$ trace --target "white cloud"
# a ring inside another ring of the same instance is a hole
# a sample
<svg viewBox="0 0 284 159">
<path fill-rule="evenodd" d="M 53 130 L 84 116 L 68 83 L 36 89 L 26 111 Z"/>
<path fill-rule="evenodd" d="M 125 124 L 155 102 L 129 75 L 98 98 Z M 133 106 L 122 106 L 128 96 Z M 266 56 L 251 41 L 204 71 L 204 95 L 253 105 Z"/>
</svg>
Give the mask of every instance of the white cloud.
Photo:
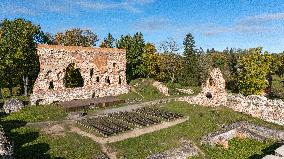
<svg viewBox="0 0 284 159">
<path fill-rule="evenodd" d="M 150 32 L 162 30 L 166 30 L 164 29 L 167 28 L 171 26 L 171 21 L 169 19 L 161 17 L 149 17 L 147 18 L 141 19 L 135 23 L 133 24 L 134 28 L 140 31 Z"/>
<path fill-rule="evenodd" d="M 277 21 L 284 20 L 284 13 L 271 13 L 269 14 L 264 14 L 253 16 L 249 16 L 239 19 L 237 19 L 235 23 L 233 25 L 229 26 L 217 26 L 209 27 L 206 29 L 208 30 L 203 32 L 203 34 L 209 36 L 214 35 L 231 32 L 238 33 L 257 33 L 270 32 L 283 31 L 284 28 L 280 26 L 273 25 L 267 25 L 267 23 Z"/>
<path fill-rule="evenodd" d="M 82 0 L 78 0 L 80 1 L 76 1 L 76 4 L 80 5 L 81 7 L 86 8 L 98 10 L 106 10 L 117 9 L 121 9 L 126 10 L 132 12 L 138 12 L 142 11 L 138 8 L 142 5 L 144 5 L 149 4 L 154 2 L 154 0 L 125 0 L 117 2 L 118 1 L 100 1 Z"/>
</svg>

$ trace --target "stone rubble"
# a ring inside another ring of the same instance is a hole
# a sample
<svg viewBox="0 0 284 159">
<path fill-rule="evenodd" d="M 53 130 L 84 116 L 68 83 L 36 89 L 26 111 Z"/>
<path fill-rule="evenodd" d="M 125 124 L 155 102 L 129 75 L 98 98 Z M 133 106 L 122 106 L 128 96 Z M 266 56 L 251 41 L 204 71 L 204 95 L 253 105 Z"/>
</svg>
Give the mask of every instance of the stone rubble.
<svg viewBox="0 0 284 159">
<path fill-rule="evenodd" d="M 257 117 L 269 122 L 272 122 L 280 125 L 284 125 L 284 102 L 280 99 L 272 100 L 267 98 L 263 96 L 255 95 L 246 96 L 233 94 L 227 94 L 225 88 L 225 81 L 220 70 L 221 69 L 216 68 L 211 71 L 209 79 L 202 86 L 202 91 L 199 95 L 195 96 L 181 97 L 178 101 L 185 101 L 189 103 L 194 104 L 206 106 L 214 106 L 212 107 L 221 106 L 225 106 L 230 108 L 236 111 L 251 115 L 254 117 Z"/>
<path fill-rule="evenodd" d="M 273 100 L 267 98 L 263 96 L 251 95 L 252 96 L 235 95 L 231 94 L 229 95 L 228 96 L 227 104 L 226 106 L 236 111 L 245 113 L 254 116 L 252 117 L 257 117 L 262 119 L 266 121 L 272 122 L 280 125 L 284 125 L 284 103 L 283 101 L 279 99 Z"/>
<path fill-rule="evenodd" d="M 226 105 L 227 97 L 227 95 L 225 87 L 225 81 L 222 74 L 220 69 L 219 68 L 215 68 L 210 72 L 209 76 L 210 76 L 202 86 L 202 90 L 201 93 L 196 96 L 181 97 L 180 100 L 181 101 L 185 101 L 192 104 L 204 105 L 213 106 L 217 106 Z"/>
<path fill-rule="evenodd" d="M 129 88 L 126 82 L 126 76 L 125 72 L 126 68 L 126 51 L 122 49 L 104 48 L 79 47 L 75 46 L 46 45 L 38 45 L 37 50 L 37 54 L 39 55 L 40 67 L 40 71 L 37 79 L 34 85 L 32 97 L 30 97 L 32 105 L 39 104 L 48 104 L 56 102 L 67 101 L 75 99 L 85 99 L 99 97 L 120 95 L 128 92 Z M 74 64 L 75 68 L 79 70 L 84 81 L 84 86 L 75 88 L 66 88 L 64 85 L 64 79 L 66 72 L 66 70 L 70 64 Z"/>
<path fill-rule="evenodd" d="M 3 128 L 0 128 L 0 157 L 4 159 L 14 159 L 13 154 L 13 148 L 11 144 L 8 140 L 4 132 Z"/>
<path fill-rule="evenodd" d="M 3 108 L 4 112 L 7 113 L 11 113 L 20 111 L 24 106 L 23 102 L 18 99 L 10 98 L 12 99 L 9 99 L 4 103 Z"/>
<path fill-rule="evenodd" d="M 194 94 L 194 91 L 191 89 L 182 89 L 176 88 L 176 90 L 182 93 L 189 94 L 189 95 Z"/>
<path fill-rule="evenodd" d="M 167 86 L 166 87 L 163 83 L 156 81 L 155 82 L 154 81 L 152 85 L 158 89 L 160 93 L 161 92 L 163 95 L 167 96 L 171 96 L 169 94 L 169 90 Z"/>
</svg>

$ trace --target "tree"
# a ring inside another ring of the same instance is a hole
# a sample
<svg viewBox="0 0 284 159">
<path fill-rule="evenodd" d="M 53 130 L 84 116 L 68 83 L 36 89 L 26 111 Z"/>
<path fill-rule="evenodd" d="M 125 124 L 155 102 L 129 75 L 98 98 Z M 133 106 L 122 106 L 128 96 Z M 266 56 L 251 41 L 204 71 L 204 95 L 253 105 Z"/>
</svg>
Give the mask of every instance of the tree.
<svg viewBox="0 0 284 159">
<path fill-rule="evenodd" d="M 133 79 L 139 78 L 141 77 L 145 77 L 144 71 L 143 60 L 143 56 L 142 56 L 145 46 L 144 38 L 143 37 L 142 33 L 135 33 L 133 36 L 133 37 L 129 35 L 123 36 L 116 42 L 116 47 L 119 48 L 126 49 L 126 57 L 127 61 L 126 66 L 126 73 L 127 81 L 129 82 Z"/>
<path fill-rule="evenodd" d="M 161 42 L 159 46 L 159 50 L 164 53 L 176 53 L 179 49 L 179 47 L 176 41 L 174 40 L 172 39 L 174 38 L 169 38 L 165 41 Z"/>
<path fill-rule="evenodd" d="M 191 33 L 188 33 L 185 38 L 183 42 L 184 47 L 184 51 L 183 56 L 184 54 L 185 66 L 183 71 L 182 69 L 182 76 L 181 80 L 183 84 L 188 85 L 197 85 L 199 84 L 199 80 L 198 63 L 198 58 L 197 51 L 195 48 L 195 43 L 194 38 Z"/>
<path fill-rule="evenodd" d="M 109 33 L 107 37 L 103 40 L 100 46 L 102 48 L 114 48 L 114 44 L 115 40 L 111 34 Z"/>
<path fill-rule="evenodd" d="M 0 55 L 1 61 L 0 66 L 1 72 L 3 72 L 2 76 L 4 75 L 5 80 L 10 90 L 10 95 L 12 95 L 12 89 L 18 82 L 22 77 L 23 81 L 22 85 L 24 88 L 24 92 L 26 96 L 28 93 L 28 87 L 35 79 L 39 70 L 39 62 L 38 57 L 36 53 L 36 44 L 43 42 L 43 33 L 40 29 L 40 26 L 35 25 L 30 22 L 23 19 L 19 19 L 11 20 L 4 19 L 0 24 Z"/>
<path fill-rule="evenodd" d="M 148 78 L 156 78 L 157 75 L 159 71 L 159 65 L 158 61 L 159 55 L 158 57 L 157 51 L 155 47 L 152 43 L 147 43 L 143 51 L 142 58 L 143 56 L 143 61 L 144 71 L 143 71 L 145 75 L 144 76 Z"/>
<path fill-rule="evenodd" d="M 181 75 L 181 70 L 183 70 L 184 64 L 184 62 L 182 56 L 172 53 L 164 53 L 159 55 L 159 64 L 160 74 L 158 75 L 158 79 L 161 81 L 174 83 L 179 82 L 178 80 Z"/>
<path fill-rule="evenodd" d="M 185 38 L 183 42 L 184 47 L 184 51 L 183 55 L 186 57 L 190 57 L 196 54 L 195 43 L 194 38 L 191 33 L 188 33 Z"/>
<path fill-rule="evenodd" d="M 79 28 L 73 28 L 75 29 L 66 30 L 66 31 L 62 33 L 62 32 L 57 33 L 54 38 L 54 42 L 51 42 L 58 45 L 73 46 L 78 46 L 91 47 L 96 46 L 96 42 L 98 41 L 98 36 L 90 30 L 83 30 Z"/>
<path fill-rule="evenodd" d="M 268 73 L 269 73 L 270 69 L 271 57 L 267 52 L 263 53 L 262 52 L 262 48 L 258 48 L 249 49 L 249 51 L 240 58 L 239 63 L 239 69 L 240 71 L 238 77 L 238 84 L 239 90 L 242 94 L 247 95 L 257 94 L 261 94 L 265 91 L 264 90 L 268 85 L 268 83 L 265 78 Z"/>
</svg>

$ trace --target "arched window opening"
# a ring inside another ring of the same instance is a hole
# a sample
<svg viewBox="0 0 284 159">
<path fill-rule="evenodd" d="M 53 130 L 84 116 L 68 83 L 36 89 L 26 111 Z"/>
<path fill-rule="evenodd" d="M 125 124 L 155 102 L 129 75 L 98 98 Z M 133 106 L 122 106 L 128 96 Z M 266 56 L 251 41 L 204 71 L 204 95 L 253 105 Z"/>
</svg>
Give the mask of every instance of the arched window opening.
<svg viewBox="0 0 284 159">
<path fill-rule="evenodd" d="M 96 82 L 99 82 L 100 80 L 98 75 L 96 78 Z"/>
<path fill-rule="evenodd" d="M 113 63 L 113 67 L 116 68 L 116 63 Z"/>
<path fill-rule="evenodd" d="M 49 89 L 53 90 L 54 89 L 54 85 L 52 80 L 49 84 Z"/>
<path fill-rule="evenodd" d="M 73 62 L 71 65 L 70 63 L 66 69 L 66 71 L 64 79 L 64 85 L 67 89 L 68 88 L 83 87 L 84 85 L 84 80 L 81 75 L 80 70 L 75 68 L 75 64 Z"/>
<path fill-rule="evenodd" d="M 110 80 L 108 76 L 107 76 L 105 80 L 106 83 L 109 84 L 110 84 Z"/>
</svg>

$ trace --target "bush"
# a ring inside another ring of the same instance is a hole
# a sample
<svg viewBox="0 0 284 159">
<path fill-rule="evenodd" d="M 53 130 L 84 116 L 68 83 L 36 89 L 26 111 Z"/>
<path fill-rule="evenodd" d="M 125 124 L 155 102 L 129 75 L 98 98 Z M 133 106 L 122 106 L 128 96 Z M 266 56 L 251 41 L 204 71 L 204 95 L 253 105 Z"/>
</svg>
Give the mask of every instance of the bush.
<svg viewBox="0 0 284 159">
<path fill-rule="evenodd" d="M 13 88 L 12 89 L 12 96 L 18 96 L 22 94 L 22 89 L 19 87 L 15 87 Z M 2 91 L 2 94 L 3 98 L 9 98 L 10 97 L 10 93 L 9 88 L 4 88 L 0 91 Z"/>
<path fill-rule="evenodd" d="M 240 58 L 239 62 L 240 68 L 239 66 L 240 71 L 238 75 L 238 86 L 240 93 L 245 94 L 243 95 L 248 95 L 257 94 L 255 95 L 263 94 L 264 90 L 268 85 L 268 83 L 265 78 L 270 69 L 271 57 L 268 53 L 262 53 L 262 48 L 254 48 L 249 50 L 246 54 Z"/>
</svg>

